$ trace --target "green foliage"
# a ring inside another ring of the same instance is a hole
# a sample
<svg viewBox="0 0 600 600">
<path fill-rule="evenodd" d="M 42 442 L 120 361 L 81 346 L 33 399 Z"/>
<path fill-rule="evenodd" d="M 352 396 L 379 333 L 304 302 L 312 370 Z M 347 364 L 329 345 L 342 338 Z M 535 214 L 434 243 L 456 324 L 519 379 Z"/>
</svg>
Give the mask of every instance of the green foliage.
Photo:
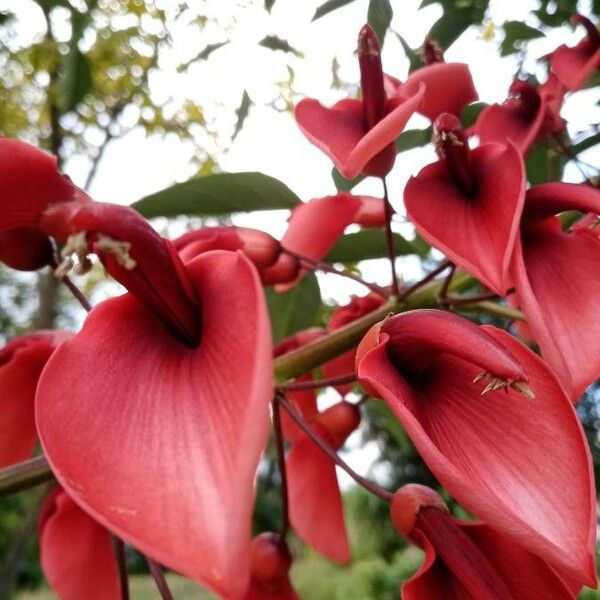
<svg viewBox="0 0 600 600">
<path fill-rule="evenodd" d="M 272 288 L 268 288 L 265 292 L 272 325 L 273 339 L 277 341 L 298 331 L 318 324 L 318 320 L 322 302 L 318 282 L 314 273 L 308 273 L 299 283 L 287 292 L 279 293 Z"/>
<path fill-rule="evenodd" d="M 419 147 L 424 146 L 431 142 L 433 131 L 431 126 L 424 129 L 412 129 L 402 132 L 396 141 L 396 152 L 399 153 Z"/>
<path fill-rule="evenodd" d="M 467 128 L 471 126 L 476 122 L 477 118 L 483 109 L 488 105 L 484 102 L 474 102 L 464 107 L 461 116 L 461 120 L 463 127 Z"/>
<path fill-rule="evenodd" d="M 544 37 L 543 32 L 520 21 L 506 21 L 503 26 L 505 36 L 500 47 L 500 52 L 501 56 L 509 55 L 519 51 L 522 47 L 522 43 L 532 39 Z"/>
<path fill-rule="evenodd" d="M 249 113 L 249 110 L 252 104 L 252 102 L 246 90 L 244 90 L 240 104 L 236 112 L 237 119 L 233 135 L 232 136 L 232 141 L 235 139 L 241 130 L 246 119 Z"/>
<path fill-rule="evenodd" d="M 527 178 L 528 182 L 532 185 L 536 185 L 550 181 L 560 180 L 566 161 L 564 156 L 557 152 L 554 145 L 547 143 L 544 143 L 535 145 L 527 156 L 525 162 Z"/>
<path fill-rule="evenodd" d="M 439 44 L 442 49 L 447 49 L 470 25 L 481 25 L 490 0 L 462 0 L 458 2 L 454 0 L 423 0 L 421 7 L 436 3 L 440 4 L 444 11 L 441 17 L 434 24 L 430 30 L 428 35 Z"/>
<path fill-rule="evenodd" d="M 359 175 L 355 178 L 351 180 L 344 178 L 335 167 L 332 170 L 331 175 L 337 190 L 340 191 L 350 191 L 358 184 L 365 179 L 365 175 Z"/>
<path fill-rule="evenodd" d="M 317 8 L 313 16 L 312 21 L 314 21 L 335 10 L 355 1 L 353 0 L 328 0 Z"/>
<path fill-rule="evenodd" d="M 299 198 L 283 183 L 272 177 L 256 172 L 246 173 L 220 173 L 192 179 L 175 185 L 148 196 L 132 204 L 132 207 L 146 217 L 188 215 L 210 216 L 229 215 L 236 212 L 281 209 L 291 209 L 300 202 Z"/>
<path fill-rule="evenodd" d="M 386 257 L 387 253 L 385 234 L 381 229 L 374 229 L 366 228 L 358 232 L 345 235 L 338 239 L 334 246 L 325 258 L 325 262 L 354 263 L 364 260 Z M 419 253 L 417 249 L 412 243 L 395 232 L 393 236 L 396 253 L 400 255 L 414 254 Z"/>
<path fill-rule="evenodd" d="M 378 35 L 381 45 L 383 46 L 386 34 L 393 17 L 393 10 L 389 0 L 369 0 L 367 19 L 368 22 Z"/>
<path fill-rule="evenodd" d="M 259 45 L 274 51 L 281 51 L 293 54 L 298 57 L 302 57 L 302 53 L 296 49 L 291 46 L 286 40 L 282 39 L 275 35 L 268 35 L 259 42 Z"/>
<path fill-rule="evenodd" d="M 406 56 L 409 61 L 409 73 L 411 73 L 416 69 L 422 66 L 423 62 L 419 51 L 411 48 L 402 36 L 399 33 L 395 32 L 394 33 L 402 46 Z"/>
</svg>

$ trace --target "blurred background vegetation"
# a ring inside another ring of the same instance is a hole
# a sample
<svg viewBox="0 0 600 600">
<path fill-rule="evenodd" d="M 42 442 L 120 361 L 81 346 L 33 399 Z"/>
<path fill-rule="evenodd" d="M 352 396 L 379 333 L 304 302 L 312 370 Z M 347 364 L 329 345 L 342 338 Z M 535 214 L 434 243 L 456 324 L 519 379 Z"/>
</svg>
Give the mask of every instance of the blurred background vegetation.
<svg viewBox="0 0 600 600">
<path fill-rule="evenodd" d="M 184 73 L 196 63 L 206 61 L 228 43 L 228 20 L 214 16 L 205 2 L 134 0 L 17 0 L 0 2 L 0 135 L 26 140 L 56 154 L 61 165 L 76 161 L 83 189 L 92 187 L 107 147 L 135 129 L 147 136 L 174 136 L 192 143 L 189 170 L 200 178 L 218 171 L 218 155 L 239 133 L 254 102 L 245 90 L 228 116 L 230 127 L 226 135 L 197 101 L 176 99 L 160 87 L 160 72 Z M 358 487 L 345 492 L 347 521 L 355 560 L 347 567 L 331 565 L 294 539 L 295 562 L 291 576 L 301 596 L 313 599 L 397 599 L 400 583 L 414 572 L 422 559 L 420 551 L 407 545 L 393 532 L 385 505 Z M 36 535 L 37 511 L 45 489 L 36 489 L 0 500 L 0 600 L 46 598 L 37 555 Z M 77 327 L 82 313 L 49 273 L 31 274 L 16 273 L 0 266 L 0 342 L 32 328 Z M 375 443 L 380 452 L 371 474 L 392 490 L 409 481 L 437 485 L 400 426 L 381 402 L 371 401 L 364 404 L 361 441 Z M 512 20 L 498 25 L 499 53 L 518 56 L 525 53 L 528 41 L 565 27 L 576 10 L 598 18 L 600 1 L 538 0 L 529 25 Z M 429 32 L 445 50 L 468 28 L 478 28 L 483 36 L 490 35 L 491 24 L 486 20 L 489 0 L 423 0 L 422 5 L 438 4 L 444 10 Z M 279 479 L 273 448 L 269 448 L 260 472 L 254 531 L 278 530 L 281 510 Z M 364 7 L 364 16 L 381 35 L 399 35 L 390 28 L 395 5 L 389 0 L 328 0 L 316 8 L 314 19 L 336 19 L 336 12 L 355 2 Z M 600 464 L 598 388 L 591 389 L 578 408 L 592 448 L 597 476 Z M 307 325 L 324 324 L 331 308 L 322 304 L 318 285 L 307 278 L 302 292 L 316 297 L 315 310 L 278 328 L 279 338 Z M 157 598 L 152 582 L 145 576 L 145 563 L 134 550 L 127 550 L 134 598 Z M 292 59 L 287 66 L 288 78 L 280 83 L 277 97 L 266 101 L 274 110 L 290 111 L 296 99 Z M 173 40 L 183 26 L 195 28 L 202 43 L 197 52 L 183 58 L 172 52 Z M 299 61 L 303 53 L 274 32 L 258 42 L 261 46 Z M 170 579 L 175 598 L 203 598 L 197 587 L 174 576 Z M 542 147 L 529 166 L 530 180 L 556 158 L 551 148 Z M 239 9 L 260 4 L 262 10 L 284 9 L 291 0 L 232 2 Z M 85 281 L 85 294 L 98 294 L 104 282 L 99 269 Z M 405 137 L 401 150 L 426 144 L 430 134 L 424 129 L 419 136 Z M 419 53 L 400 38 L 412 69 L 420 65 Z M 335 60 L 332 64 L 332 86 L 343 87 Z M 597 127 L 585 135 L 599 141 Z M 430 258 L 426 251 L 418 251 L 424 265 Z M 305 310 L 308 299 L 301 295 L 297 301 Z M 600 597 L 586 591 L 584 598 Z M 344 262 L 356 268 L 356 260 Z M 183 216 L 184 227 L 191 218 Z"/>
</svg>

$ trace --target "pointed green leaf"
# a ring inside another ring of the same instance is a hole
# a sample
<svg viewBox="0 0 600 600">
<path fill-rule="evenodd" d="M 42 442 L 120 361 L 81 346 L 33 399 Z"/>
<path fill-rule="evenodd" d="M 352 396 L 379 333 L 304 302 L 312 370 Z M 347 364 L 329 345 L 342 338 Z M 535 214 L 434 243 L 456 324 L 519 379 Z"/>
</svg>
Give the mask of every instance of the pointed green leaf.
<svg viewBox="0 0 600 600">
<path fill-rule="evenodd" d="M 287 41 L 278 37 L 274 35 L 268 35 L 259 42 L 259 45 L 274 51 L 281 51 L 294 54 L 295 56 L 302 57 L 303 53 L 291 46 Z"/>
<path fill-rule="evenodd" d="M 133 203 L 132 207 L 146 217 L 188 215 L 211 216 L 227 215 L 238 212 L 247 212 L 260 210 L 291 209 L 301 201 L 285 184 L 274 178 L 257 172 L 247 172 L 245 173 L 221 173 L 193 179 L 172 186 Z"/>
<path fill-rule="evenodd" d="M 313 16 L 312 21 L 314 21 L 335 10 L 353 2 L 355 0 L 328 0 L 317 8 Z"/>
<path fill-rule="evenodd" d="M 265 0 L 264 4 L 265 8 L 268 12 L 271 12 L 271 10 L 276 0 Z"/>
<path fill-rule="evenodd" d="M 358 184 L 365 179 L 365 175 L 358 175 L 355 179 L 351 180 L 346 179 L 340 174 L 338 170 L 334 167 L 332 170 L 331 175 L 337 190 L 340 191 L 350 191 Z"/>
<path fill-rule="evenodd" d="M 273 337 L 276 342 L 298 331 L 318 324 L 318 319 L 321 306 L 321 296 L 316 276 L 312 273 L 308 273 L 296 286 L 284 293 L 278 293 L 272 288 L 266 288 L 265 293 L 272 325 Z"/>
<path fill-rule="evenodd" d="M 544 37 L 544 33 L 520 21 L 506 21 L 503 26 L 505 36 L 500 47 L 500 52 L 501 56 L 506 56 L 514 53 L 520 50 L 522 43 L 528 40 Z"/>
<path fill-rule="evenodd" d="M 393 15 L 393 10 L 389 0 L 370 0 L 368 9 L 367 20 L 368 22 L 378 35 L 381 46 L 383 46 L 386 33 L 390 25 Z"/>
<path fill-rule="evenodd" d="M 243 126 L 244 122 L 248 115 L 250 106 L 251 106 L 252 102 L 246 90 L 244 90 L 242 98 L 240 105 L 236 111 L 237 119 L 233 135 L 232 136 L 232 141 L 236 138 L 238 134 L 241 130 Z"/>
<path fill-rule="evenodd" d="M 400 134 L 396 141 L 396 152 L 399 153 L 415 148 L 424 146 L 431 142 L 432 138 L 432 126 L 424 129 L 415 129 L 407 130 Z"/>
<path fill-rule="evenodd" d="M 409 73 L 413 72 L 413 71 L 424 65 L 419 51 L 411 48 L 402 36 L 398 33 L 394 31 L 394 33 L 402 46 L 406 56 L 409 61 Z"/>
</svg>

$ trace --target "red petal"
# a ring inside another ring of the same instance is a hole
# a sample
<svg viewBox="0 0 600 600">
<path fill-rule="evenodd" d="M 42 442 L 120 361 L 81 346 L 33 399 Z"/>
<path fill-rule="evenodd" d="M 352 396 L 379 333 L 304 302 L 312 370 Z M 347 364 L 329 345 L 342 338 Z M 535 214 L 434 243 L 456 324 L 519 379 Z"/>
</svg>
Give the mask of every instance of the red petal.
<svg viewBox="0 0 600 600">
<path fill-rule="evenodd" d="M 106 301 L 92 310 L 81 332 L 57 351 L 43 373 L 36 399 L 36 417 L 42 444 L 59 480 L 80 505 L 116 533 L 160 562 L 202 583 L 224 596 L 241 596 L 250 582 L 248 560 L 255 471 L 268 433 L 268 406 L 272 396 L 270 331 L 262 289 L 253 267 L 243 255 L 219 251 L 204 254 L 186 266 L 202 304 L 202 337 L 198 349 L 190 349 L 179 343 L 138 303 L 128 295 Z"/>
<path fill-rule="evenodd" d="M 300 600 L 300 598 L 295 591 L 290 583 L 289 579 L 279 582 L 277 586 L 273 588 L 267 588 L 255 579 L 251 578 L 250 586 L 243 599 L 244 600 Z"/>
<path fill-rule="evenodd" d="M 542 560 L 516 544 L 508 537 L 483 524 L 455 521 L 460 525 L 462 530 L 492 562 L 495 569 L 500 575 L 515 598 L 522 600 L 565 600 L 574 598 L 582 586 L 576 586 L 571 591 L 552 568 Z"/>
<path fill-rule="evenodd" d="M 541 349 L 542 355 L 558 376 L 572 401 L 576 402 L 585 390 L 600 375 L 600 321 L 597 317 L 597 300 L 600 296 L 600 241 L 586 230 L 575 230 L 570 233 L 562 232 L 558 221 L 553 225 L 549 222 L 544 226 L 529 226 L 524 229 L 521 243 L 517 244 L 513 261 L 513 276 L 518 292 L 521 307 L 527 317 L 529 327 Z"/>
<path fill-rule="evenodd" d="M 344 523 L 343 505 L 333 462 L 305 435 L 304 438 L 295 442 L 286 457 L 286 470 L 288 477 L 288 485 L 290 520 L 295 531 L 302 540 L 317 551 L 333 561 L 346 564 L 350 558 L 350 551 Z M 324 433 L 324 429 L 319 427 L 319 433 Z"/>
<path fill-rule="evenodd" d="M 35 392 L 40 375 L 47 361 L 57 346 L 70 335 L 65 332 L 52 331 L 27 334 L 14 339 L 0 350 L 0 388 L 2 392 L 0 404 L 0 468 L 30 458 L 33 452 L 37 437 L 34 418 L 34 402 Z"/>
<path fill-rule="evenodd" d="M 52 203 L 70 200 L 75 192 L 76 188 L 67 177 L 58 172 L 56 158 L 28 144 L 12 139 L 0 138 L 0 232 L 20 227 L 37 226 L 41 213 Z"/>
<path fill-rule="evenodd" d="M 40 525 L 40 559 L 43 572 L 51 587 L 62 600 L 114 600 L 121 596 L 117 561 L 113 550 L 110 533 L 103 527 L 92 519 L 62 490 L 58 489 L 47 498 L 42 509 L 42 519 Z"/>
<path fill-rule="evenodd" d="M 538 137 L 545 119 L 545 106 L 542 101 L 533 118 L 525 117 L 517 107 L 510 104 L 494 104 L 484 108 L 477 119 L 474 129 L 479 136 L 481 144 L 490 143 L 506 143 L 510 141 L 519 149 L 522 154 L 526 154 Z"/>
<path fill-rule="evenodd" d="M 551 65 L 552 71 L 567 88 L 572 91 L 576 91 L 583 87 L 588 78 L 600 67 L 600 47 L 594 50 L 590 48 L 588 40 L 584 39 L 576 46 L 572 48 L 563 45 L 556 49 L 549 57 Z"/>
<path fill-rule="evenodd" d="M 329 156 L 342 176 L 348 179 L 353 179 L 358 176 L 367 163 L 393 142 L 403 129 L 411 115 L 418 109 L 424 94 L 424 88 L 420 87 L 413 96 L 398 105 L 392 110 L 372 129 L 366 132 L 363 120 L 362 101 L 349 99 L 340 101 L 330 109 L 323 107 L 318 101 L 311 99 L 302 100 L 296 107 L 295 118 L 300 128 L 307 138 Z"/>
<path fill-rule="evenodd" d="M 438 63 L 420 68 L 411 73 L 405 83 L 401 84 L 398 91 L 405 96 L 411 96 L 417 92 L 421 84 L 425 84 L 425 91 L 422 102 L 418 109 L 419 113 L 424 115 L 433 121 L 440 113 L 449 112 L 460 117 L 463 108 L 468 104 L 476 100 L 478 96 L 468 66 L 461 63 Z"/>
<path fill-rule="evenodd" d="M 420 374 L 408 366 L 409 371 L 403 371 L 403 358 L 392 363 L 389 357 L 390 345 L 387 334 L 382 335 L 380 344 L 363 353 L 358 365 L 358 376 L 388 404 L 439 481 L 466 508 L 491 526 L 515 539 L 523 546 L 587 585 L 596 582 L 593 549 L 595 534 L 593 483 L 589 450 L 573 408 L 545 364 L 529 350 L 508 335 L 490 328 L 485 332 L 506 347 L 508 358 L 514 356 L 523 367 L 537 399 L 531 401 L 513 390 L 492 392 L 482 398 L 478 385 L 471 383 L 482 369 L 494 373 L 494 364 L 486 369 L 485 362 L 493 358 L 493 352 L 480 352 L 471 361 L 448 352 L 435 355 Z M 395 345 L 411 346 L 417 343 L 416 338 L 395 337 Z M 468 345 L 472 339 L 466 325 L 462 344 Z M 548 452 L 547 442 L 553 440 L 552 452 Z M 443 330 L 435 328 L 437 335 Z"/>
<path fill-rule="evenodd" d="M 557 182 L 539 185 L 527 190 L 523 216 L 528 219 L 542 219 L 564 211 L 575 210 L 600 214 L 600 191 L 586 185 Z"/>
<path fill-rule="evenodd" d="M 0 233 L 0 261 L 14 269 L 26 271 L 33 271 L 51 263 L 53 255 L 53 248 L 48 236 L 36 227 L 20 227 Z"/>
<path fill-rule="evenodd" d="M 470 272 L 492 290 L 500 294 L 505 294 L 510 285 L 508 278 L 508 267 L 518 229 L 525 191 L 525 178 L 522 159 L 517 149 L 511 145 L 488 144 L 472 150 L 471 161 L 477 180 L 478 190 L 474 197 L 466 197 L 452 181 L 443 160 L 425 167 L 417 176 L 410 179 L 405 189 L 405 202 L 408 215 L 423 238 L 446 254 L 450 259 Z"/>
</svg>

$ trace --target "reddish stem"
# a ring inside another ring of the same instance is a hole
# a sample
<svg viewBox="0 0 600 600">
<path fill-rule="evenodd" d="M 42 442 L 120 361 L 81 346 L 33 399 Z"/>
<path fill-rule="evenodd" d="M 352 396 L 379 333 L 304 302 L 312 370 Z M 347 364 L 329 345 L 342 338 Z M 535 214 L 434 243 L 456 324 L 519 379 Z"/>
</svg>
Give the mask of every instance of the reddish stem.
<svg viewBox="0 0 600 600">
<path fill-rule="evenodd" d="M 405 300 L 409 296 L 418 289 L 426 284 L 435 278 L 439 274 L 453 265 L 450 261 L 445 261 L 421 279 L 410 286 L 404 290 L 402 292 L 398 297 L 398 302 Z"/>
<path fill-rule="evenodd" d="M 162 600 L 175 600 L 169 588 L 163 573 L 161 566 L 156 562 L 150 558 L 146 556 L 146 560 L 148 564 L 152 577 L 153 577 L 158 589 L 161 596 Z"/>
<path fill-rule="evenodd" d="M 388 257 L 390 262 L 392 281 L 392 292 L 395 297 L 399 297 L 400 293 L 398 276 L 397 275 L 395 262 L 396 260 L 396 255 L 393 234 L 391 227 L 393 213 L 393 209 L 390 203 L 389 198 L 386 180 L 383 176 L 382 180 L 384 195 L 385 219 L 385 234 Z"/>
<path fill-rule="evenodd" d="M 284 443 L 283 436 L 280 413 L 280 408 L 276 398 L 275 398 L 272 404 L 273 418 L 273 424 L 276 443 L 278 467 L 280 472 L 281 480 L 282 512 L 282 522 L 280 534 L 283 541 L 285 539 L 289 530 L 289 503 L 288 496 L 287 475 L 285 461 Z"/>
<path fill-rule="evenodd" d="M 121 596 L 121 600 L 129 600 L 129 585 L 125 549 L 123 541 L 119 538 L 115 536 L 112 536 L 113 547 L 118 566 L 120 587 Z"/>
<path fill-rule="evenodd" d="M 276 400 L 286 411 L 292 419 L 317 446 L 338 466 L 341 468 L 360 485 L 385 502 L 390 503 L 393 496 L 392 494 L 375 483 L 368 480 L 357 473 L 342 459 L 337 454 L 310 426 L 308 422 L 300 415 L 296 412 L 282 394 L 276 394 Z"/>
</svg>

